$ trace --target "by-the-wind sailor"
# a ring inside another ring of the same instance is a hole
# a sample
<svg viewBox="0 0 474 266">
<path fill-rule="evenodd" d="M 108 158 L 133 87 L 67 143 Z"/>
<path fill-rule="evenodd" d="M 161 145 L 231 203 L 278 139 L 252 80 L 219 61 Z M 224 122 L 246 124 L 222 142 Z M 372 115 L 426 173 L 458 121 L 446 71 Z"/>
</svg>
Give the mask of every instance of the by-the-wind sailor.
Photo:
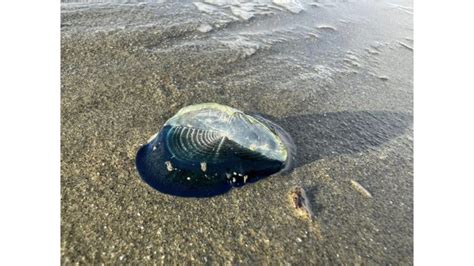
<svg viewBox="0 0 474 266">
<path fill-rule="evenodd" d="M 165 123 L 160 132 L 153 136 L 148 142 L 139 149 L 136 158 L 136 167 L 143 180 L 154 188 L 164 193 L 181 196 L 206 197 L 221 194 L 235 186 L 239 186 L 291 168 L 295 152 L 295 147 L 290 137 L 282 128 L 270 121 L 260 116 L 250 116 L 234 108 L 214 103 L 206 103 L 188 106 L 182 109 Z"/>
</svg>

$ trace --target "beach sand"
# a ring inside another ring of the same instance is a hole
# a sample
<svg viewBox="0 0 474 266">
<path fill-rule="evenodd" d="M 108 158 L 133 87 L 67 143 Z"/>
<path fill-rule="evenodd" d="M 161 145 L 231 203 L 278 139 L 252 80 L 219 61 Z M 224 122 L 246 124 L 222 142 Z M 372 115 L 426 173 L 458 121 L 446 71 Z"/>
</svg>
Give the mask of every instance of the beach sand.
<svg viewBox="0 0 474 266">
<path fill-rule="evenodd" d="M 304 6 L 304 10 L 297 13 L 270 7 L 271 15 L 261 10 L 248 19 L 235 18 L 228 7 L 212 5 L 214 11 L 205 13 L 191 2 L 173 3 L 111 5 L 62 3 L 61 70 L 61 264 L 202 264 L 206 263 L 279 264 L 412 264 L 413 256 L 413 43 L 412 8 L 379 1 L 361 3 L 341 2 Z M 184 106 L 204 102 L 217 102 L 251 113 L 263 114 L 279 124 L 292 135 L 298 150 L 296 168 L 289 174 L 272 176 L 212 198 L 179 198 L 155 191 L 140 179 L 134 165 L 137 149 L 160 129 L 164 122 Z M 301 186 L 306 190 L 314 215 L 313 221 L 297 215 L 287 195 L 294 186 Z M 355 181 L 371 193 L 370 198 L 351 182 Z"/>
</svg>

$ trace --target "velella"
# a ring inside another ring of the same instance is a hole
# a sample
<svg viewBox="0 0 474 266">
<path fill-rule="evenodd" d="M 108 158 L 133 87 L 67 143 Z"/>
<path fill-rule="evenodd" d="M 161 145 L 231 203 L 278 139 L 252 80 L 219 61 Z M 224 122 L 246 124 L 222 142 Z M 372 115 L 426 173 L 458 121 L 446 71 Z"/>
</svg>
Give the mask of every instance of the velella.
<svg viewBox="0 0 474 266">
<path fill-rule="evenodd" d="M 148 185 L 161 192 L 173 195 L 187 197 L 209 197 L 225 193 L 234 187 L 239 187 L 243 185 L 277 173 L 281 173 L 291 170 L 296 150 L 290 135 L 275 123 L 259 115 L 249 115 L 231 107 L 215 103 L 204 103 L 185 107 L 180 110 L 164 124 L 160 131 L 149 139 L 147 143 L 141 146 L 136 155 L 136 167 L 140 176 Z"/>
</svg>

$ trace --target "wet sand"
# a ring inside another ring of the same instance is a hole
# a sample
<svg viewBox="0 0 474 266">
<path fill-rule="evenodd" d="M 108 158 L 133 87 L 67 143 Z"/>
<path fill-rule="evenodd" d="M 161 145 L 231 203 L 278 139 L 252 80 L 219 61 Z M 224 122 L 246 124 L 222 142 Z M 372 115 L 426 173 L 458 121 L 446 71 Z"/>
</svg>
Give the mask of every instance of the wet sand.
<svg viewBox="0 0 474 266">
<path fill-rule="evenodd" d="M 398 5 L 382 1 L 368 2 L 327 2 L 311 5 L 305 3 L 301 12 L 260 6 L 252 17 L 235 17 L 230 8 L 212 4 L 215 10 L 204 12 L 191 2 L 175 3 L 112 5 L 62 4 L 61 75 L 61 264 L 117 264 L 222 263 L 401 264 L 413 264 L 413 134 L 412 124 L 413 102 L 413 33 L 411 4 Z M 160 129 L 164 122 L 182 107 L 202 102 L 217 102 L 251 113 L 263 114 L 279 124 L 292 135 L 298 148 L 297 167 L 287 175 L 273 176 L 213 198 L 180 198 L 158 193 L 140 179 L 134 167 L 135 155 L 140 145 Z M 298 216 L 287 195 L 295 185 L 305 188 L 314 216 L 313 221 Z M 352 181 L 356 181 L 373 196 L 368 197 L 354 186 Z"/>
</svg>

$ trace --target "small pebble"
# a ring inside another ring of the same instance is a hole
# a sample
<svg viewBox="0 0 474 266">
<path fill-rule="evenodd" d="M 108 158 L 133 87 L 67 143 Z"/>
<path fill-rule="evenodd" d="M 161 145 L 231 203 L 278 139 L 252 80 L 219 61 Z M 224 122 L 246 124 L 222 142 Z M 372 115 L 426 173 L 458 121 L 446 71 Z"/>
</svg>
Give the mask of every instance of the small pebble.
<svg viewBox="0 0 474 266">
<path fill-rule="evenodd" d="M 200 32 L 205 33 L 211 31 L 213 29 L 211 25 L 207 24 L 202 24 L 196 29 Z"/>
<path fill-rule="evenodd" d="M 174 170 L 172 163 L 170 161 L 166 161 L 165 163 L 167 170 L 171 172 L 172 171 Z"/>
<path fill-rule="evenodd" d="M 206 172 L 207 168 L 207 163 L 206 162 L 202 162 L 200 163 L 201 169 L 203 172 Z"/>
</svg>

